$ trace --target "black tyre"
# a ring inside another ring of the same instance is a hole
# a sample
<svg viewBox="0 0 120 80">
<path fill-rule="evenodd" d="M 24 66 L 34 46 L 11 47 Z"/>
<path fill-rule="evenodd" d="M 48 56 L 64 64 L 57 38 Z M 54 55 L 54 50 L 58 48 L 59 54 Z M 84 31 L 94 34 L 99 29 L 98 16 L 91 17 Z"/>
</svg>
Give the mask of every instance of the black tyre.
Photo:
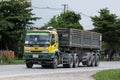
<svg viewBox="0 0 120 80">
<path fill-rule="evenodd" d="M 79 65 L 79 57 L 77 56 L 74 58 L 73 67 L 78 67 Z"/>
<path fill-rule="evenodd" d="M 68 68 L 72 68 L 73 66 L 73 56 L 70 56 L 70 57 L 69 61 L 70 59 L 68 66 Z"/>
<path fill-rule="evenodd" d="M 90 67 L 92 66 L 92 58 L 90 56 L 89 59 L 87 61 L 87 66 Z"/>
<path fill-rule="evenodd" d="M 33 63 L 31 62 L 26 62 L 26 67 L 28 68 L 32 68 L 33 67 Z"/>
<path fill-rule="evenodd" d="M 95 66 L 99 66 L 99 55 L 96 55 L 95 64 Z"/>
<path fill-rule="evenodd" d="M 95 65 L 96 58 L 95 55 L 93 55 L 92 66 L 96 66 Z"/>
<path fill-rule="evenodd" d="M 69 57 L 69 63 L 68 64 L 64 64 L 63 67 L 68 68 L 72 68 L 73 66 L 73 56 L 71 54 Z"/>
<path fill-rule="evenodd" d="M 58 64 L 58 59 L 57 54 L 53 60 L 53 62 L 51 66 L 53 69 L 56 69 Z"/>
</svg>

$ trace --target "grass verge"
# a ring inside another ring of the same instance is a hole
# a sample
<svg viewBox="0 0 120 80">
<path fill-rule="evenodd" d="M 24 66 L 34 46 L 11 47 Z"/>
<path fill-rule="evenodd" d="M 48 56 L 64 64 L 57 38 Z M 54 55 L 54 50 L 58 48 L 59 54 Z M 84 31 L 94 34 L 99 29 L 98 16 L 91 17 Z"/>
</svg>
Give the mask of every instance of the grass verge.
<svg viewBox="0 0 120 80">
<path fill-rule="evenodd" d="M 92 76 L 97 80 L 120 80 L 120 69 L 114 69 L 112 70 L 107 70 L 101 71 L 97 73 L 94 75 Z"/>
<path fill-rule="evenodd" d="M 24 64 L 25 63 L 24 60 L 10 60 L 8 61 L 4 61 L 0 63 L 0 65 L 4 65 L 11 64 Z"/>
</svg>

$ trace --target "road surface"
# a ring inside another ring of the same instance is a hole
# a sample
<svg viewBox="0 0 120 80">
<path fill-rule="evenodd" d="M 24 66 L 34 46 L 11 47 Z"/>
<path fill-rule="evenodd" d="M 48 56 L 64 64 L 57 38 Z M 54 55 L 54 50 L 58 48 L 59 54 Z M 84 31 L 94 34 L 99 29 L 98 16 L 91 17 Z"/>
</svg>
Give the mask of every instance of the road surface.
<svg viewBox="0 0 120 80">
<path fill-rule="evenodd" d="M 45 69 L 41 67 L 39 66 L 41 65 L 34 65 L 32 69 L 27 69 L 25 65 L 0 65 L 0 80 L 95 80 L 90 76 L 92 75 L 98 71 L 102 70 L 111 69 L 120 69 L 120 61 L 115 61 L 111 62 L 100 62 L 100 65 L 97 67 L 85 67 L 81 65 L 79 66 L 81 67 L 75 68 L 62 68 L 61 66 L 56 69 Z"/>
</svg>

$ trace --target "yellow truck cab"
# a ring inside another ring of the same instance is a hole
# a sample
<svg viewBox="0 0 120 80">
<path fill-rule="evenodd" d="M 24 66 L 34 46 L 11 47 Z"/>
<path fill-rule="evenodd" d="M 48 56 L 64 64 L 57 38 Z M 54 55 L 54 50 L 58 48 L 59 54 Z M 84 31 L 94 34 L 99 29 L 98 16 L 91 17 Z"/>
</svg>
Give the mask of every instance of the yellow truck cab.
<svg viewBox="0 0 120 80">
<path fill-rule="evenodd" d="M 25 39 L 24 51 L 24 55 L 23 57 L 26 61 L 26 65 L 29 69 L 30 68 L 34 65 L 32 64 L 40 64 L 44 67 L 48 66 L 48 63 L 50 63 L 53 68 L 57 68 L 56 67 L 54 64 L 53 66 L 53 62 L 56 55 L 56 59 L 57 58 L 59 57 L 57 56 L 59 51 L 58 48 L 58 44 L 59 46 L 58 41 L 58 35 L 56 31 L 57 30 L 30 30 L 28 31 L 27 31 Z M 55 64 L 59 64 L 58 63 L 58 62 L 55 63 L 54 61 Z"/>
</svg>

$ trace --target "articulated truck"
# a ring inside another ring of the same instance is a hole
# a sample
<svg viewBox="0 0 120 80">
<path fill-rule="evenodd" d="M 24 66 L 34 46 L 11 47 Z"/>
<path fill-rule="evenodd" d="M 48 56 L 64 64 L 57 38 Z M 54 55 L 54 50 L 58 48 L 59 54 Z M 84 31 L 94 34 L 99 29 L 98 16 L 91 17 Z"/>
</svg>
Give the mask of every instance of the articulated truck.
<svg viewBox="0 0 120 80">
<path fill-rule="evenodd" d="M 85 66 L 98 66 L 99 64 L 99 55 L 98 51 L 100 50 L 101 46 L 101 34 L 96 32 L 86 31 L 81 30 L 77 29 L 67 28 L 58 28 L 58 29 L 40 30 L 28 30 L 26 33 L 24 49 L 23 59 L 24 59 L 26 63 L 26 67 L 28 68 L 32 68 L 34 64 L 39 64 L 44 68 L 53 68 L 53 69 L 58 67 L 58 65 L 61 65 L 66 68 L 78 67 L 80 63 L 80 62 Z"/>
</svg>

